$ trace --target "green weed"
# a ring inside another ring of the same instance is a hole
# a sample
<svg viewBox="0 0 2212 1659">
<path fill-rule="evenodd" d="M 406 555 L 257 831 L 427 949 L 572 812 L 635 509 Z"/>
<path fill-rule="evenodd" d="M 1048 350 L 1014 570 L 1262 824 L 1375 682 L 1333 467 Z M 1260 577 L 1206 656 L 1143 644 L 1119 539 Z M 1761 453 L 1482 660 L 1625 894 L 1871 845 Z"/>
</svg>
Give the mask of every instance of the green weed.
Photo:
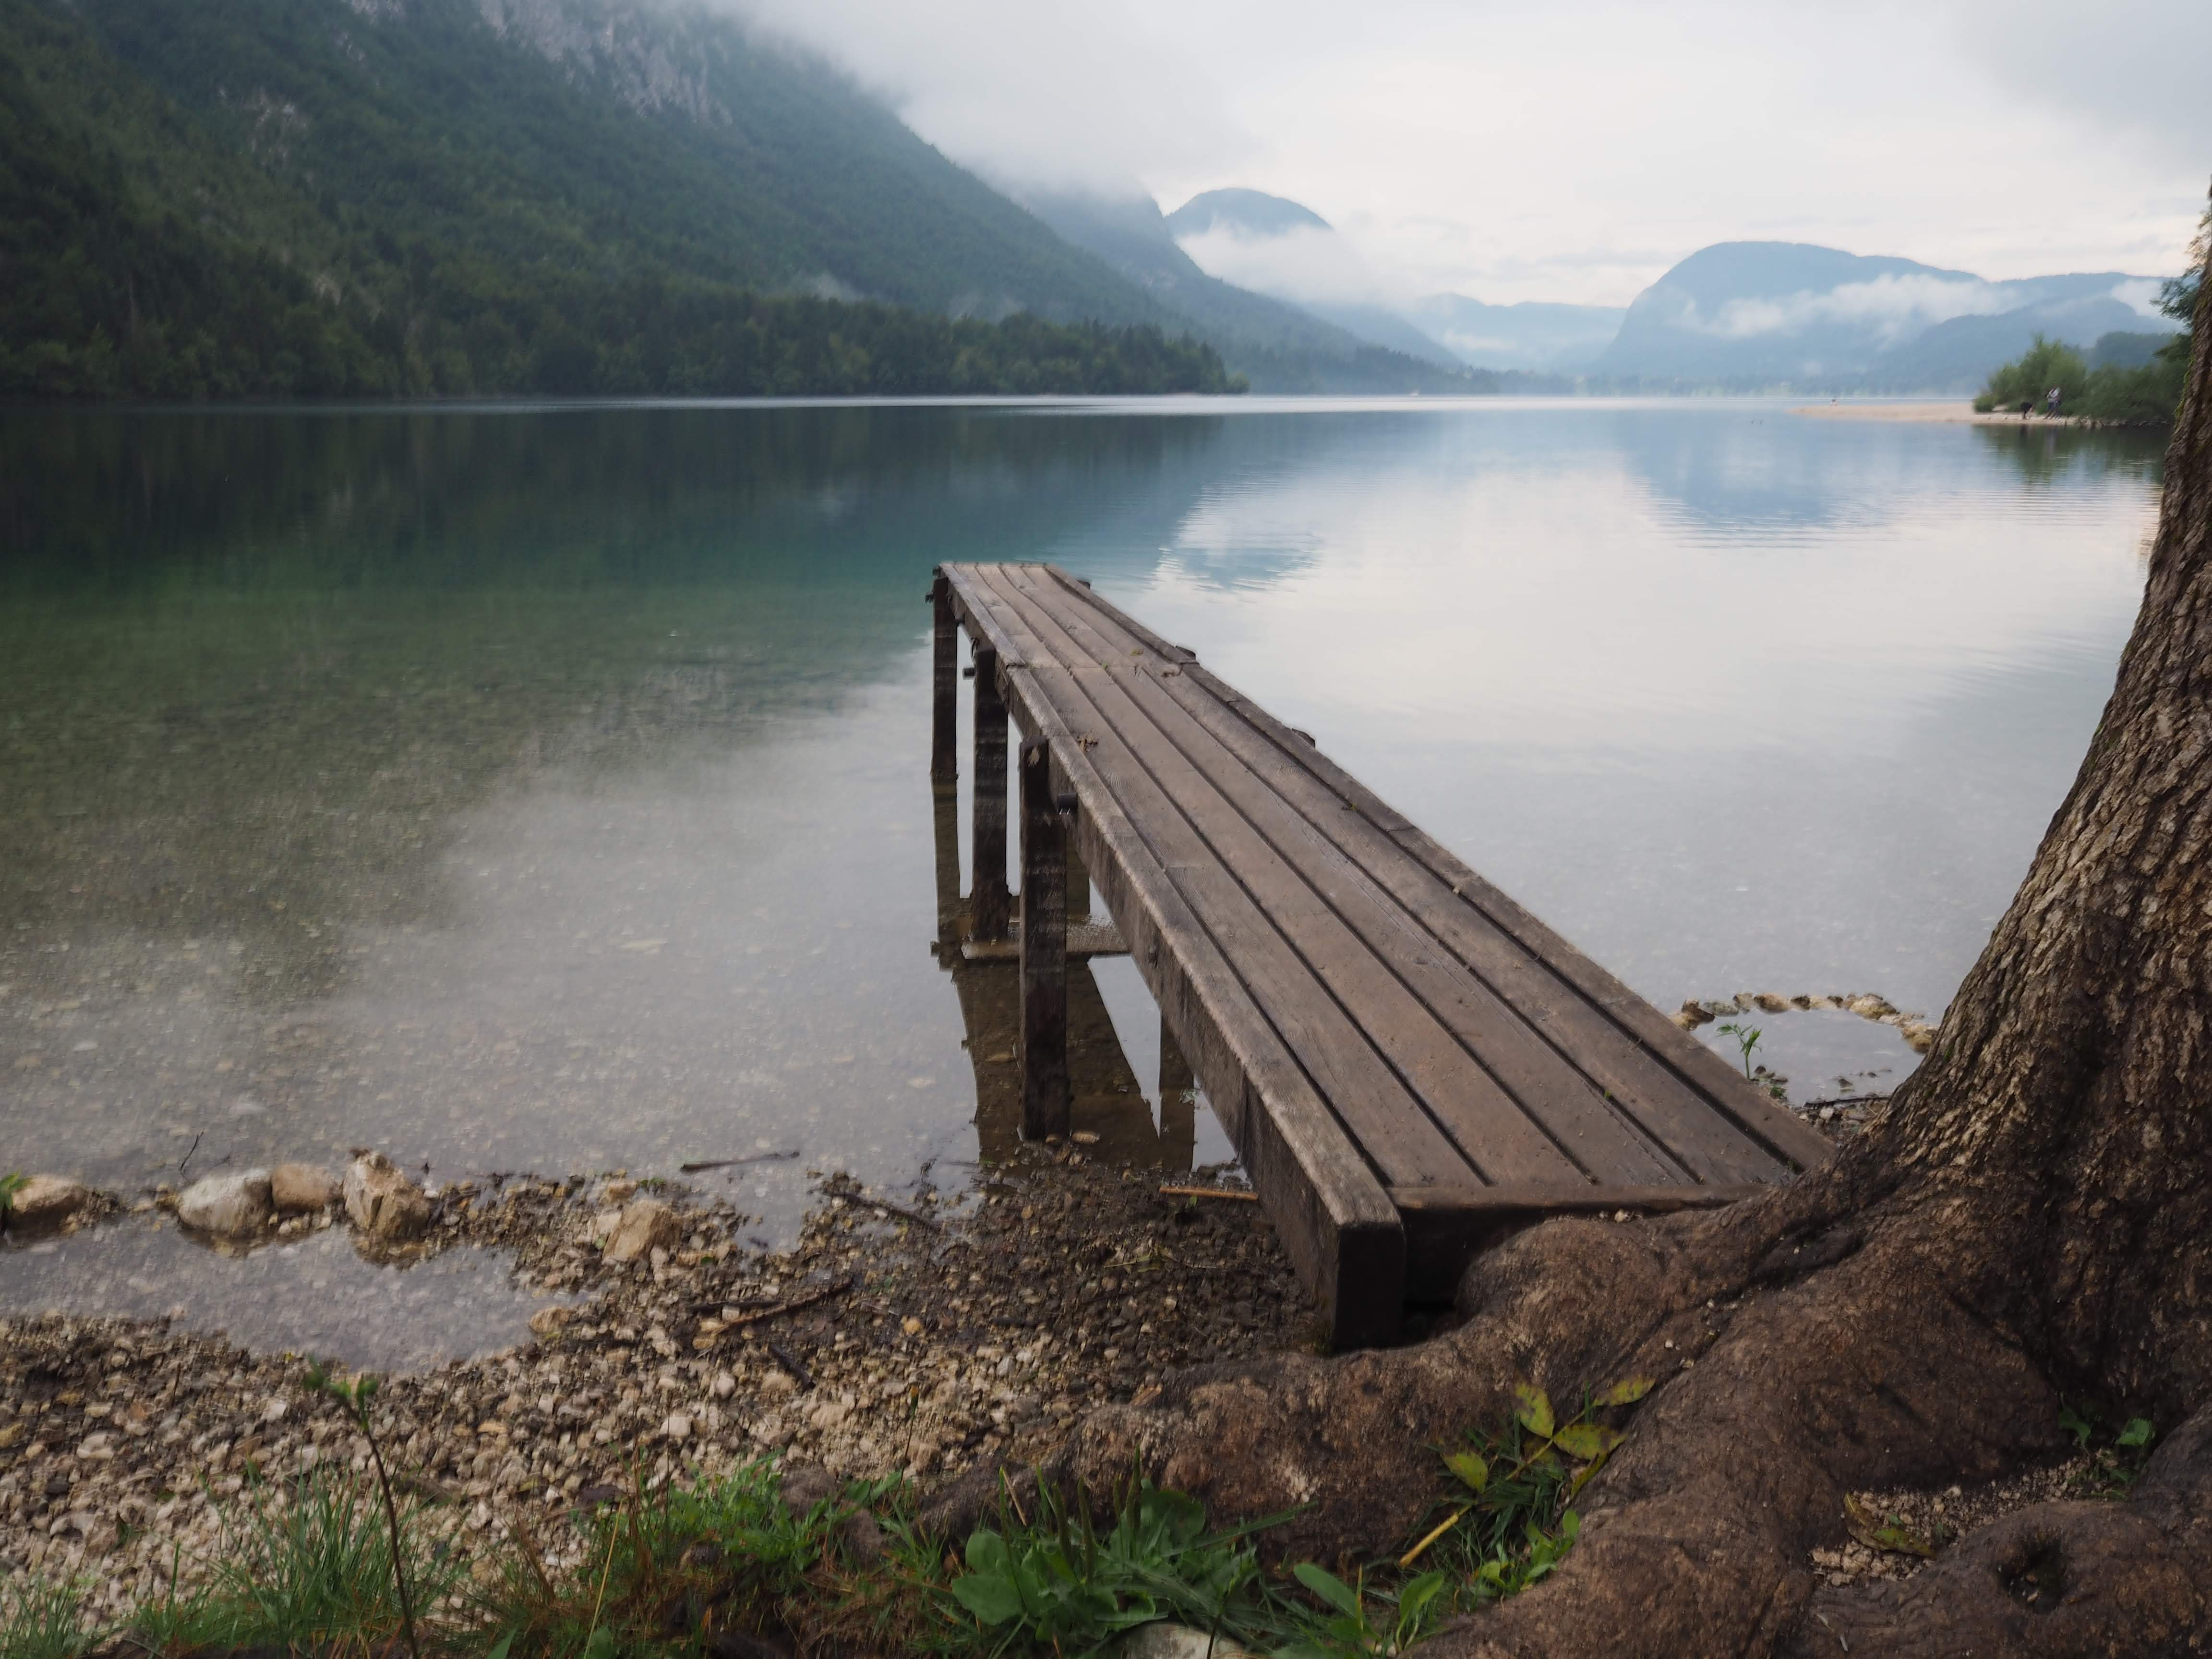
<svg viewBox="0 0 2212 1659">
<path fill-rule="evenodd" d="M 396 1594 L 398 1583 L 410 1581 L 426 1604 L 449 1594 L 460 1579 L 459 1566 L 416 1547 L 417 1508 L 380 1513 L 377 1496 L 349 1476 L 318 1474 L 277 1490 L 257 1484 L 246 1489 L 244 1513 L 226 1519 L 223 1553 L 204 1592 L 186 1601 L 143 1611 L 136 1623 L 173 1647 L 267 1647 L 307 1653 L 351 1638 L 380 1644 L 410 1632 L 410 1607 Z"/>
<path fill-rule="evenodd" d="M 1115 1525 L 1103 1538 L 1093 1526 L 1088 1497 L 1079 1486 L 1073 1502 L 1062 1504 L 1048 1486 L 1040 1492 L 1036 1521 L 998 1530 L 978 1528 L 964 1551 L 968 1571 L 950 1584 L 951 1595 L 981 1630 L 1000 1633 L 995 1651 L 1006 1651 L 1018 1639 L 1072 1655 L 1093 1652 L 1127 1630 L 1165 1618 L 1243 1638 L 1260 1633 L 1259 1564 L 1249 1537 L 1279 1521 L 1277 1516 L 1220 1534 L 1209 1531 L 1202 1504 L 1184 1494 L 1158 1488 L 1134 1471 L 1116 1498 Z"/>
<path fill-rule="evenodd" d="M 2148 1462 L 2155 1432 L 2150 1420 L 2140 1417 L 2130 1418 L 2115 1431 L 2105 1424 L 2095 1407 L 2086 1407 L 2080 1413 L 2062 1403 L 2059 1416 L 2061 1425 L 2075 1437 L 2078 1449 L 2089 1455 L 2090 1468 L 2069 1483 L 2078 1495 L 2098 1498 L 2120 1498 L 2132 1490 Z"/>
<path fill-rule="evenodd" d="M 1733 1037 L 1737 1044 L 1745 1077 L 1747 1081 L 1753 1079 L 1752 1054 L 1760 1042 L 1763 1034 L 1762 1028 L 1750 1027 L 1737 1021 L 1721 1024 L 1717 1028 L 1718 1034 Z"/>
<path fill-rule="evenodd" d="M 93 1646 L 98 1634 L 82 1622 L 81 1588 L 74 1583 L 54 1584 L 30 1578 L 10 1593 L 0 1586 L 0 1654 L 9 1659 L 77 1659 Z"/>
</svg>

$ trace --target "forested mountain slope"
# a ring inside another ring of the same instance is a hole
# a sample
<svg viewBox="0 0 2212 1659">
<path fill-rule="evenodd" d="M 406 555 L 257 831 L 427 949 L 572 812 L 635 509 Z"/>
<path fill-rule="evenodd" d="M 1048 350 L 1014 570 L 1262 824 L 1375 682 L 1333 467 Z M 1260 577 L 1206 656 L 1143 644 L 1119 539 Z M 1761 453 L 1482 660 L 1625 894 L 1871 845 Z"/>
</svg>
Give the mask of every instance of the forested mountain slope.
<svg viewBox="0 0 2212 1659">
<path fill-rule="evenodd" d="M 752 36 L 726 16 L 596 0 L 0 0 L 0 386 L 17 393 L 193 395 L 515 391 L 712 392 L 1220 389 L 1226 382 L 1212 352 L 1169 338 L 1185 321 L 931 149 L 832 69 Z"/>
</svg>

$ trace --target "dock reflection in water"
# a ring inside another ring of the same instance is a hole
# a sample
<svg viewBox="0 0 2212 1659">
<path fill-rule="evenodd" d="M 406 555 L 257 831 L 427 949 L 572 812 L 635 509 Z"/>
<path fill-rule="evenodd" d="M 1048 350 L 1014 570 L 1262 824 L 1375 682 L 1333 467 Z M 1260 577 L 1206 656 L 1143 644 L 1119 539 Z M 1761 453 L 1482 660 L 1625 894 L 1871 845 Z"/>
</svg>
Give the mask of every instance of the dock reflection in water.
<svg viewBox="0 0 2212 1659">
<path fill-rule="evenodd" d="M 1118 953 L 1118 939 L 1098 950 L 1113 934 L 1110 917 L 1091 914 L 1091 887 L 1079 855 L 1070 849 L 1068 888 L 1067 1048 L 1073 1133 L 1098 1138 L 1083 1148 L 1087 1158 L 1179 1171 L 1192 1169 L 1200 1095 L 1191 1069 L 1163 1024 L 1160 1030 L 1158 1120 L 1115 1030 L 1091 964 L 1092 956 Z M 1012 944 L 979 946 L 969 944 L 969 902 L 962 892 L 958 794 L 947 787 L 935 791 L 933 820 L 938 929 L 933 954 L 957 994 L 975 1082 L 979 1154 L 986 1164 L 1011 1159 L 1020 1142 L 1022 1109 L 1018 1043 L 1020 1023 L 1018 947 Z"/>
</svg>

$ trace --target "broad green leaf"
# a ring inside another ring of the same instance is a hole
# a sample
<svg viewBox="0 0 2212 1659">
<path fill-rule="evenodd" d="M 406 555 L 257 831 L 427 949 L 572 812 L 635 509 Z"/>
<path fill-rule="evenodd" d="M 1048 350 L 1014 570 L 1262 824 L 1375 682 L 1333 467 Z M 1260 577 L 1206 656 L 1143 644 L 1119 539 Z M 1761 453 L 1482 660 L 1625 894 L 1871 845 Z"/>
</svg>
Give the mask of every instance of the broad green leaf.
<svg viewBox="0 0 2212 1659">
<path fill-rule="evenodd" d="M 1644 1397 L 1655 1385 L 1654 1379 L 1649 1376 L 1633 1376 L 1617 1383 L 1596 1397 L 1595 1404 L 1601 1407 L 1632 1404 Z"/>
<path fill-rule="evenodd" d="M 1298 1563 L 1293 1568 L 1294 1575 L 1308 1589 L 1340 1611 L 1353 1618 L 1360 1617 L 1360 1600 L 1356 1591 L 1325 1570 L 1312 1563 Z"/>
<path fill-rule="evenodd" d="M 1448 1455 L 1443 1459 L 1448 1469 L 1474 1492 L 1481 1493 L 1487 1486 L 1490 1473 L 1488 1464 L 1480 1455 L 1470 1450 Z"/>
<path fill-rule="evenodd" d="M 2147 1419 L 2134 1418 L 2124 1425 L 2117 1437 L 2117 1443 L 2120 1447 L 2140 1448 L 2148 1443 L 2153 1435 L 2152 1425 Z"/>
<path fill-rule="evenodd" d="M 1006 1542 L 997 1533 L 987 1528 L 979 1528 L 971 1536 L 965 1553 L 966 1561 L 971 1573 L 992 1572 L 1003 1574 L 1010 1571 L 1011 1559 Z"/>
<path fill-rule="evenodd" d="M 1441 1592 L 1445 1582 L 1445 1574 L 1439 1571 L 1432 1571 L 1411 1580 L 1399 1591 L 1398 1601 L 1401 1621 L 1409 1622 L 1418 1620 L 1423 1609 Z"/>
<path fill-rule="evenodd" d="M 1018 1618 L 1024 1611 L 1021 1598 L 1011 1580 L 1000 1573 L 972 1573 L 955 1579 L 950 1587 L 954 1596 L 982 1623 L 994 1626 Z"/>
<path fill-rule="evenodd" d="M 1531 1432 L 1547 1438 L 1553 1435 L 1555 1424 L 1552 1406 L 1544 1390 L 1523 1384 L 1516 1387 L 1516 1419 Z"/>
<path fill-rule="evenodd" d="M 511 1632 L 502 1637 L 487 1654 L 484 1659 L 507 1659 L 514 1640 L 514 1633 Z"/>
<path fill-rule="evenodd" d="M 1554 1437 L 1555 1443 L 1571 1456 L 1585 1460 L 1593 1460 L 1603 1455 L 1620 1443 L 1621 1437 L 1618 1432 L 1598 1425 L 1577 1423 L 1559 1427 Z"/>
</svg>

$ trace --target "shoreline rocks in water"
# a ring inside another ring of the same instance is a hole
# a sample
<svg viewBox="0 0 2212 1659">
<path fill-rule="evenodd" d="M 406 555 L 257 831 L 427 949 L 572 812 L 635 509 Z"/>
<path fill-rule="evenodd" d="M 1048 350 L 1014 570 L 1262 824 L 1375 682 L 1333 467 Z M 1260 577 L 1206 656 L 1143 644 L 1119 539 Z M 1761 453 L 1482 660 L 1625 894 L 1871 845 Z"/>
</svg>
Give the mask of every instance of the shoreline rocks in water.
<svg viewBox="0 0 2212 1659">
<path fill-rule="evenodd" d="M 644 1247 L 617 1260 L 599 1223 L 611 1193 L 581 1180 L 459 1183 L 422 1202 L 427 1230 L 398 1260 L 469 1243 L 512 1251 L 518 1278 L 547 1296 L 532 1344 L 387 1380 L 376 1398 L 381 1443 L 441 1539 L 470 1550 L 526 1522 L 554 1565 L 568 1563 L 583 1540 L 563 1520 L 595 1489 L 711 1474 L 771 1453 L 842 1476 L 903 1473 L 925 1482 L 984 1456 L 1040 1457 L 1091 1405 L 1138 1397 L 1170 1368 L 1312 1344 L 1319 1326 L 1259 1206 L 1162 1195 L 1158 1171 L 1102 1167 L 1073 1149 L 1025 1148 L 958 1204 L 903 1198 L 896 1211 L 846 1177 L 830 1177 L 793 1247 L 765 1251 L 746 1243 L 739 1212 L 665 1191 L 618 1206 Z M 367 1449 L 333 1404 L 306 1392 L 301 1358 L 251 1352 L 167 1322 L 45 1316 L 0 1322 L 0 1571 L 87 1579 L 96 1609 L 116 1612 L 161 1592 L 173 1559 L 187 1583 L 208 1572 L 249 1480 L 280 1481 L 324 1467 L 366 1468 Z"/>
<path fill-rule="evenodd" d="M 343 1180 L 342 1191 L 346 1211 L 354 1225 L 368 1237 L 382 1241 L 404 1242 L 418 1237 L 431 1224 L 431 1206 L 421 1188 L 380 1152 L 357 1152 Z"/>
<path fill-rule="evenodd" d="M 32 1176 L 10 1194 L 3 1218 L 9 1231 L 26 1237 L 40 1237 L 65 1230 L 80 1217 L 97 1208 L 98 1197 L 89 1187 L 68 1177 L 44 1174 Z"/>
<path fill-rule="evenodd" d="M 246 1240 L 259 1237 L 275 1220 L 270 1172 L 264 1169 L 254 1169 L 237 1173 L 209 1176 L 193 1183 L 177 1196 L 175 1212 L 180 1224 L 210 1237 L 229 1240 Z"/>
</svg>

